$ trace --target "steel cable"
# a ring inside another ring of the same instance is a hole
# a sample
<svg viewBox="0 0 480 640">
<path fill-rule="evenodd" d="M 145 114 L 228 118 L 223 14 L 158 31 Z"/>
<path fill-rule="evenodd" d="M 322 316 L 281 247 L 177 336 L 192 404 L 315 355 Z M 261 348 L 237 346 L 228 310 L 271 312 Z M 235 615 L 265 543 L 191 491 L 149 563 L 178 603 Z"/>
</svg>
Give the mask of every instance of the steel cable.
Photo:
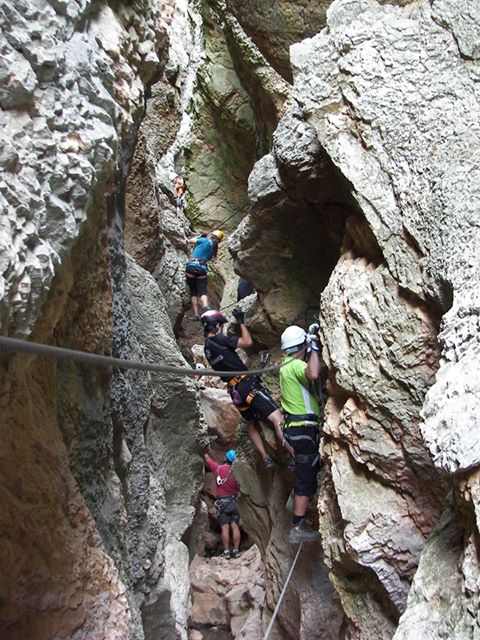
<svg viewBox="0 0 480 640">
<path fill-rule="evenodd" d="M 66 360 L 68 359 L 87 364 L 113 368 L 144 370 L 157 373 L 162 373 L 175 375 L 232 377 L 240 375 L 260 375 L 265 373 L 278 371 L 284 364 L 280 364 L 270 367 L 239 371 L 218 371 L 206 369 L 196 369 L 160 364 L 148 363 L 85 352 L 3 336 L 0 336 L 0 351 L 10 351 L 27 353 Z"/>
<path fill-rule="evenodd" d="M 276 618 L 282 601 L 284 596 L 295 567 L 303 545 L 303 540 L 299 545 L 296 555 L 293 561 L 289 572 L 283 588 L 274 611 L 268 627 L 262 640 L 267 640 Z"/>
</svg>

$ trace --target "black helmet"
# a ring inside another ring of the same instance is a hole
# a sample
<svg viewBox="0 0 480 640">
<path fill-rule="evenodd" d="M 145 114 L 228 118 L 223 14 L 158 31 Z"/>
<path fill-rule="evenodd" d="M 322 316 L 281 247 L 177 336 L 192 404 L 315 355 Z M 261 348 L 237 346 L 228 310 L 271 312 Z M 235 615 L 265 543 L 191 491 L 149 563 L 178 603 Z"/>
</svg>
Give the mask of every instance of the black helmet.
<svg viewBox="0 0 480 640">
<path fill-rule="evenodd" d="M 216 326 L 217 323 L 223 324 L 227 323 L 227 320 L 221 312 L 216 310 L 208 310 L 201 315 L 201 321 L 204 327 L 211 326 Z"/>
</svg>

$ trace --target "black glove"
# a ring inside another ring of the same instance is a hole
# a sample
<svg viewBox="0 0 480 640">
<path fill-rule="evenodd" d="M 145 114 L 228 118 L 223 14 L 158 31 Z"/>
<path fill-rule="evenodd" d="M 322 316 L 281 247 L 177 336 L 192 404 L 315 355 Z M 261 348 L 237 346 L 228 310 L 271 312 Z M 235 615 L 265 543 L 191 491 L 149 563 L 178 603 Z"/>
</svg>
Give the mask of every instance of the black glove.
<svg viewBox="0 0 480 640">
<path fill-rule="evenodd" d="M 232 312 L 233 317 L 241 324 L 243 324 L 245 315 L 243 311 L 239 308 L 234 308 Z"/>
</svg>

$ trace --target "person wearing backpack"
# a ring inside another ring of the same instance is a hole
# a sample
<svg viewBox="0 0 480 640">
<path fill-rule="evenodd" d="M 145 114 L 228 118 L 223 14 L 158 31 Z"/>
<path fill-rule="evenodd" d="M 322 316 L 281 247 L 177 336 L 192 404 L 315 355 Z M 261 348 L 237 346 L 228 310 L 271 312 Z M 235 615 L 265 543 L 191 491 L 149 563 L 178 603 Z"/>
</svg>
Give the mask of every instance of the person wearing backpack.
<svg viewBox="0 0 480 640">
<path fill-rule="evenodd" d="M 207 454 L 204 455 L 205 464 L 215 477 L 217 518 L 221 527 L 221 538 L 224 551 L 222 555 L 225 559 L 236 558 L 239 554 L 239 548 L 241 536 L 239 525 L 240 518 L 237 507 L 237 497 L 239 493 L 239 485 L 232 474 L 232 466 L 237 456 L 236 450 L 231 449 L 226 452 L 223 465 L 217 462 Z M 230 551 L 230 532 L 232 539 L 233 547 Z"/>
<path fill-rule="evenodd" d="M 193 315 L 190 319 L 196 321 L 200 321 L 199 308 L 201 304 L 204 310 L 208 310 L 207 281 L 208 261 L 217 256 L 218 246 L 219 242 L 223 239 L 224 235 L 222 231 L 218 229 L 210 233 L 206 233 L 188 239 L 187 242 L 195 245 L 191 257 L 187 262 L 185 271 L 186 281 L 190 291 Z"/>
<path fill-rule="evenodd" d="M 273 459 L 268 456 L 258 425 L 258 419 L 268 420 L 271 424 L 278 440 L 292 456 L 294 451 L 287 442 L 283 442 L 282 426 L 283 422 L 283 414 L 258 375 L 249 375 L 246 366 L 236 352 L 237 348 L 247 349 L 253 345 L 253 340 L 244 320 L 244 312 L 239 308 L 235 308 L 231 313 L 240 326 L 241 336 L 228 336 L 223 334 L 223 325 L 228 322 L 224 315 L 218 310 L 208 310 L 202 314 L 201 319 L 204 329 L 205 342 L 204 349 L 205 356 L 213 369 L 217 371 L 230 372 L 241 372 L 224 378 L 231 399 L 245 421 L 249 437 L 262 458 L 265 468 L 273 468 L 275 463 Z"/>
</svg>

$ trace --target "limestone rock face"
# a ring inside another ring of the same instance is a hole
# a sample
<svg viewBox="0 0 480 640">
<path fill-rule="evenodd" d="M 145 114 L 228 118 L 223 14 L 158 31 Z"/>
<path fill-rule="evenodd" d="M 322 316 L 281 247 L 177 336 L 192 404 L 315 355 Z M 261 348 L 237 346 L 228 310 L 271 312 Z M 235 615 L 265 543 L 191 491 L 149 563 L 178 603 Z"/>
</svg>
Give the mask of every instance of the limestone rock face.
<svg viewBox="0 0 480 640">
<path fill-rule="evenodd" d="M 227 0 L 227 6 L 235 15 L 253 41 L 263 53 L 271 65 L 288 81 L 292 81 L 292 73 L 290 65 L 289 46 L 295 42 L 318 33 L 325 25 L 326 11 L 332 0 L 324 0 L 313 4 L 303 0 L 295 2 L 288 0 L 281 0 L 271 3 L 264 3 L 236 0 Z"/>
<path fill-rule="evenodd" d="M 479 275 L 478 191 L 474 185 L 480 166 L 470 150 L 478 144 L 478 113 L 478 95 L 475 39 L 478 27 L 477 8 L 448 1 L 411 3 L 338 0 L 328 8 L 326 30 L 291 47 L 295 103 L 285 112 L 275 133 L 273 149 L 257 162 L 248 180 L 252 211 L 229 240 L 238 272 L 252 280 L 275 336 L 286 323 L 308 324 L 309 307 L 319 305 L 324 354 L 330 373 L 323 453 L 327 465 L 319 500 L 320 528 L 331 580 L 340 599 L 348 638 L 392 638 L 401 615 L 402 638 L 416 633 L 416 621 L 423 625 L 437 605 L 428 603 L 435 578 L 444 567 L 434 550 L 447 535 L 443 530 L 424 546 L 447 503 L 448 474 L 456 474 L 453 506 L 457 527 L 468 531 L 461 553 L 448 558 L 456 567 L 456 577 L 444 589 L 456 590 L 459 622 L 478 595 L 478 553 L 472 553 L 472 540 L 478 541 L 478 389 Z M 449 636 L 448 599 L 438 596 L 444 608 L 435 621 L 436 637 Z M 467 638 L 479 631 L 477 619 L 457 633 Z M 415 579 L 415 595 L 406 599 L 419 562 L 421 567 Z M 264 534 L 271 541 L 278 533 Z"/>
<path fill-rule="evenodd" d="M 465 422 L 451 419 L 461 409 L 468 417 L 478 413 L 478 374 L 472 373 L 472 361 L 478 347 L 478 263 L 478 231 L 472 223 L 478 209 L 478 196 L 464 177 L 465 165 L 475 173 L 479 171 L 467 150 L 479 130 L 458 128 L 458 113 L 471 110 L 471 101 L 477 90 L 473 84 L 473 69 L 461 58 L 466 45 L 459 46 L 453 31 L 442 27 L 452 23 L 452 3 L 421 4 L 413 11 L 388 6 L 380 8 L 370 3 L 337 2 L 328 16 L 329 31 L 292 48 L 296 93 L 307 119 L 317 131 L 319 141 L 352 185 L 354 197 L 360 205 L 396 284 L 425 300 L 433 299 L 444 312 L 454 302 L 444 320 L 440 337 L 443 353 L 435 384 L 427 391 L 433 381 L 431 365 L 436 358 L 432 339 L 414 348 L 404 329 L 415 326 L 411 320 L 396 332 L 392 347 L 405 355 L 412 347 L 401 346 L 404 336 L 421 357 L 424 383 L 413 377 L 408 396 L 401 403 L 415 408 L 408 434 L 391 434 L 414 465 L 413 470 L 423 497 L 417 500 L 418 516 L 409 507 L 407 511 L 426 533 L 435 520 L 435 508 L 425 522 L 425 501 L 434 506 L 426 480 L 440 486 L 426 463 L 420 436 L 433 454 L 435 463 L 447 471 L 476 468 L 476 433 Z M 336 382 L 345 390 L 353 383 L 367 407 L 362 429 L 376 422 L 378 409 L 386 402 L 378 397 L 373 403 L 375 410 L 367 408 L 378 376 L 368 364 L 370 358 L 361 358 L 361 368 L 350 378 L 352 357 L 347 355 L 355 336 L 343 341 L 338 326 L 338 311 L 343 307 L 353 322 L 365 322 L 369 314 L 366 304 L 359 306 L 343 293 L 335 296 L 340 307 L 332 306 L 331 292 L 322 295 L 322 316 L 325 321 L 324 335 Z M 393 357 L 385 369 L 382 364 L 387 344 L 376 357 L 377 364 L 388 375 L 389 385 L 381 384 L 392 401 Z M 354 459 L 377 475 L 376 454 L 363 452 Z M 389 326 L 384 290 L 382 294 L 380 334 Z M 435 555 L 427 556 L 419 581 L 426 580 L 426 564 L 435 573 Z M 397 43 L 403 38 L 416 42 L 408 57 Z M 457 86 L 451 103 L 441 88 L 453 82 Z M 431 322 L 417 304 L 419 316 L 428 326 L 414 332 L 421 336 Z M 476 563 L 467 552 L 468 574 L 476 575 Z M 411 79 L 421 91 L 410 92 L 404 82 L 407 77 Z M 469 203 L 463 208 L 456 195 L 459 188 Z M 396 490 L 403 493 L 410 481 L 403 477 Z M 445 633 L 445 621 L 438 621 L 438 634 Z M 413 63 L 426 58 L 430 63 L 422 67 Z M 413 629 L 415 613 L 405 617 Z M 404 419 L 398 415 L 393 423 L 397 429 Z M 354 423 L 362 413 L 354 406 Z M 382 440 L 382 458 L 389 451 Z M 335 312 L 335 324 L 327 317 L 331 311 Z M 428 49 L 421 43 L 428 32 Z M 426 418 L 419 433 L 420 414 Z M 362 327 L 362 336 L 375 335 Z M 406 606 L 404 589 L 400 611 Z M 421 544 L 409 552 L 420 553 Z M 344 518 L 340 496 L 337 503 Z M 402 375 L 402 388 L 409 378 Z M 416 370 L 409 364 L 409 376 Z M 396 70 L 403 68 L 402 80 Z M 340 405 L 334 396 L 331 405 Z M 466 589 L 458 588 L 457 598 Z M 344 416 L 348 401 L 340 411 Z M 411 562 L 410 577 L 416 564 Z M 389 589 L 384 577 L 381 583 Z"/>
<path fill-rule="evenodd" d="M 480 381 L 476 364 L 480 355 L 480 343 L 478 339 L 480 329 L 479 308 L 475 292 L 465 292 L 465 295 L 457 295 L 451 308 L 444 317 L 439 337 L 444 347 L 442 354 L 442 366 L 437 376 L 436 383 L 428 395 L 422 414 L 424 421 L 422 425 L 422 433 L 437 466 L 448 473 L 468 472 L 476 469 L 480 466 L 479 435 L 477 416 Z"/>
<path fill-rule="evenodd" d="M 203 446 L 195 384 L 186 378 L 165 379 L 140 372 L 101 369 L 77 364 L 2 354 L 2 452 L 9 465 L 3 467 L 1 525 L 4 558 L 0 583 L 2 638 L 86 638 L 158 639 L 159 624 L 170 640 L 185 638 L 189 606 L 188 551 L 180 540 L 193 519 L 195 495 L 203 477 L 200 450 Z M 174 339 L 172 323 L 181 308 L 180 294 L 170 301 L 149 273 L 125 255 L 123 186 L 133 150 L 135 128 L 143 113 L 146 88 L 164 67 L 173 3 L 144 2 L 112 8 L 106 3 L 0 2 L 2 21 L 1 46 L 1 231 L 0 333 L 23 336 L 76 349 L 128 358 L 186 366 Z M 187 221 L 162 220 L 163 249 L 178 246 L 181 261 Z M 180 125 L 173 115 L 169 131 L 165 126 L 163 152 Z M 139 245 L 139 260 L 152 269 L 148 250 Z M 163 76 L 165 98 L 180 99 Z"/>
<path fill-rule="evenodd" d="M 193 107 L 194 114 L 192 135 L 185 151 L 186 169 L 190 186 L 187 202 L 188 216 L 201 226 L 220 226 L 225 229 L 233 229 L 248 212 L 249 206 L 245 185 L 259 149 L 267 148 L 290 88 L 281 76 L 274 71 L 260 51 L 248 37 L 224 0 L 216 0 L 210 3 L 203 3 L 203 12 L 205 43 L 204 61 L 198 75 L 198 86 Z"/>
<path fill-rule="evenodd" d="M 199 15 L 184 2 L 176 2 L 174 10 L 175 17 L 169 30 L 169 39 L 164 48 L 163 63 L 156 68 L 156 79 L 151 88 L 151 92 L 138 133 L 135 150 L 126 185 L 125 240 L 127 249 L 139 264 L 153 274 L 165 297 L 170 321 L 177 326 L 181 311 L 185 308 L 187 297 L 184 270 L 187 254 L 186 236 L 191 232 L 184 212 L 176 210 L 172 178 L 181 171 L 184 144 L 191 128 L 191 119 L 184 109 L 192 98 L 194 81 L 201 58 Z"/>
<path fill-rule="evenodd" d="M 302 118 L 297 106 L 286 111 L 275 133 L 273 152 L 258 161 L 249 177 L 249 196 L 253 203 L 252 211 L 229 239 L 229 247 L 235 258 L 235 268 L 254 284 L 260 303 L 276 332 L 277 341 L 280 329 L 290 324 L 309 324 L 318 307 L 318 298 L 338 257 L 347 215 L 356 213 L 340 183 L 333 167 L 318 143 L 315 132 Z"/>
<path fill-rule="evenodd" d="M 209 429 L 216 433 L 220 438 L 228 443 L 233 441 L 240 419 L 240 415 L 238 411 L 231 401 L 230 397 L 225 388 L 225 384 L 221 384 L 223 388 L 206 388 L 201 391 L 201 408 Z"/>
<path fill-rule="evenodd" d="M 2 53 L 1 165 L 3 172 L 0 193 L 0 204 L 3 212 L 0 230 L 1 273 L 0 288 L 1 301 L 0 316 L 2 327 L 20 336 L 29 333 L 38 317 L 54 275 L 78 236 L 81 226 L 92 211 L 96 195 L 104 193 L 115 167 L 120 137 L 126 135 L 141 112 L 144 89 L 158 60 L 157 53 L 166 34 L 167 22 L 156 3 L 143 2 L 144 15 L 140 18 L 131 8 L 122 7 L 116 15 L 106 2 L 94 4 L 86 0 L 67 7 L 67 3 L 41 0 L 33 4 L 25 1 L 13 4 L 7 1 L 1 2 L 2 29 L 0 45 Z M 148 52 L 139 46 L 147 41 L 151 42 Z M 88 29 L 79 28 L 88 15 Z"/>
<path fill-rule="evenodd" d="M 421 296 L 430 295 L 447 309 L 450 304 L 446 282 L 456 289 L 478 275 L 478 263 L 474 255 L 477 233 L 473 224 L 478 206 L 478 195 L 464 176 L 465 166 L 475 174 L 478 169 L 468 151 L 470 141 L 478 136 L 478 128 L 458 125 L 457 114 L 475 111 L 472 102 L 478 90 L 474 82 L 475 69 L 463 61 L 453 33 L 439 25 L 443 5 L 448 8 L 452 3 L 435 3 L 435 12 L 423 1 L 414 11 L 392 6 L 377 7 L 367 1 L 355 3 L 343 1 L 336 3 L 329 14 L 329 30 L 292 48 L 292 61 L 295 72 L 295 90 L 307 118 L 317 131 L 322 145 L 352 184 L 358 201 L 378 241 L 388 265 L 401 286 Z M 416 42 L 414 54 L 396 48 L 395 43 L 407 39 Z M 471 194 L 465 203 L 456 196 L 459 192 Z M 453 82 L 454 94 L 446 94 L 443 88 Z M 421 91 L 411 91 L 407 75 Z M 357 118 L 354 136 L 350 126 L 353 115 Z M 428 49 L 420 36 L 429 33 Z M 420 199 L 412 198 L 412 193 L 424 194 Z M 428 66 L 418 63 L 428 59 Z M 372 28 L 376 36 L 371 43 Z"/>
<path fill-rule="evenodd" d="M 26 367 L 27 359 L 15 363 L 8 383 L 2 384 L 3 398 L 1 412 L 2 438 L 2 453 L 0 525 L 2 530 L 0 590 L 3 605 L 0 617 L 1 637 L 46 640 L 56 635 L 87 640 L 93 635 L 100 639 L 142 637 L 133 631 L 135 627 L 128 601 L 126 584 L 120 577 L 118 569 L 106 549 L 86 500 L 82 495 L 70 469 L 69 451 L 64 442 L 57 421 L 55 398 L 57 375 L 56 364 L 50 360 L 38 360 Z M 110 485 L 119 497 L 118 477 L 115 486 Z M 105 469 L 105 475 L 111 475 L 111 469 Z M 103 505 L 107 508 L 107 495 Z"/>
<path fill-rule="evenodd" d="M 478 634 L 478 600 L 475 594 L 475 584 L 473 591 L 467 588 L 464 580 L 468 574 L 461 574 L 473 560 L 479 566 L 475 558 L 476 552 L 468 548 L 466 557 L 462 559 L 463 551 L 462 536 L 457 524 L 455 515 L 446 511 L 424 549 L 420 563 L 408 599 L 407 610 L 400 620 L 399 626 L 394 636 L 395 640 L 411 638 L 413 634 L 434 639 L 446 637 L 457 639 L 474 639 Z M 445 606 L 446 601 L 449 605 L 447 610 Z M 432 616 L 432 609 L 437 613 Z M 458 598 L 460 592 L 464 597 Z"/>
<path fill-rule="evenodd" d="M 196 222 L 209 227 L 224 226 L 221 222 L 230 217 L 230 228 L 245 215 L 248 205 L 244 185 L 254 161 L 255 139 L 254 134 L 255 126 L 254 117 L 247 93 L 235 72 L 232 56 L 227 47 L 222 32 L 211 18 L 209 10 L 205 5 L 204 9 L 205 31 L 205 46 L 204 59 L 198 75 L 198 87 L 194 101 L 194 118 L 192 135 L 186 150 L 186 171 L 188 176 L 187 215 Z"/>
<path fill-rule="evenodd" d="M 208 559 L 196 556 L 191 564 L 190 571 L 193 603 L 192 612 L 192 625 L 204 630 L 203 638 L 218 637 L 209 634 L 209 627 L 229 629 L 232 639 L 257 640 L 262 635 L 261 616 L 261 608 L 265 594 L 265 587 L 263 569 L 258 549 L 254 546 L 235 559 L 212 558 Z"/>
<path fill-rule="evenodd" d="M 469 0 L 362 0 L 253 2 L 246 0 L 104 2 L 88 0 L 0 0 L 0 333 L 128 359 L 186 366 L 176 341 L 188 299 L 183 275 L 188 234 L 218 225 L 228 232 L 209 276 L 210 301 L 230 315 L 238 274 L 253 282 L 256 293 L 241 302 L 255 342 L 246 362 L 257 363 L 259 350 L 269 349 L 277 363 L 279 335 L 285 326 L 320 320 L 323 355 L 329 371 L 319 490 L 306 512 L 322 540 L 303 549 L 273 631 L 282 640 L 401 640 L 418 637 L 478 640 L 480 595 L 479 286 L 479 63 L 480 8 Z M 269 621 L 297 549 L 286 541 L 292 518 L 285 507 L 294 479 L 268 425 L 259 425 L 275 469 L 264 470 L 219 379 L 168 377 L 142 371 L 95 368 L 68 361 L 2 353 L 0 372 L 0 531 L 0 635 L 7 640 L 48 640 L 52 638 L 145 640 L 258 639 Z M 219 447 L 236 442 L 242 526 L 256 544 L 237 561 L 193 559 L 196 550 L 215 549 L 219 536 L 205 533 L 209 514 L 197 496 L 204 477 L 202 460 L 209 434 Z M 184 173 L 188 187 L 185 213 L 175 211 L 172 177 Z M 278 401 L 278 377 L 269 373 L 263 380 Z"/>
</svg>

